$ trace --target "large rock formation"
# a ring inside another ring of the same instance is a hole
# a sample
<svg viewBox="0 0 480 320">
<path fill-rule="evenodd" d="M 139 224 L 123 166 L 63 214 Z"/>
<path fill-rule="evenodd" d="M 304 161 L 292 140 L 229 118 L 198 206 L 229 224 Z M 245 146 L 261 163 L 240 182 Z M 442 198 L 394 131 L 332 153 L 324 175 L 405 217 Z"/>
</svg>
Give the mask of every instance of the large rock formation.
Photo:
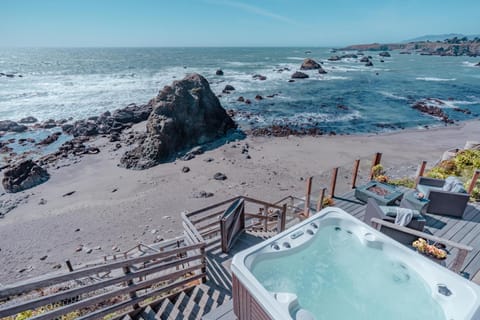
<svg viewBox="0 0 480 320">
<path fill-rule="evenodd" d="M 140 140 L 138 146 L 131 151 L 127 151 L 121 159 L 121 165 L 133 169 L 145 169 L 169 160 L 178 152 L 190 147 L 212 141 L 226 134 L 228 130 L 236 127 L 234 121 L 229 117 L 216 96 L 211 90 L 207 80 L 199 74 L 192 74 L 179 81 L 174 81 L 171 86 L 165 86 L 149 104 L 153 105 L 153 110 L 148 119 L 146 127 L 147 131 L 146 137 Z"/>
<path fill-rule="evenodd" d="M 2 181 L 3 186 L 6 192 L 13 193 L 25 190 L 31 188 L 48 180 L 49 176 L 48 172 L 44 169 L 31 160 L 27 160 L 19 163 L 13 166 L 9 169 L 4 172 L 4 177 Z"/>
<path fill-rule="evenodd" d="M 321 68 L 320 64 L 318 63 L 314 60 L 310 58 L 306 58 L 303 62 L 300 69 L 303 70 L 308 70 L 317 69 Z"/>
<path fill-rule="evenodd" d="M 293 73 L 291 77 L 293 79 L 303 79 L 308 78 L 310 77 L 306 74 L 302 72 L 296 71 L 298 72 Z"/>
</svg>

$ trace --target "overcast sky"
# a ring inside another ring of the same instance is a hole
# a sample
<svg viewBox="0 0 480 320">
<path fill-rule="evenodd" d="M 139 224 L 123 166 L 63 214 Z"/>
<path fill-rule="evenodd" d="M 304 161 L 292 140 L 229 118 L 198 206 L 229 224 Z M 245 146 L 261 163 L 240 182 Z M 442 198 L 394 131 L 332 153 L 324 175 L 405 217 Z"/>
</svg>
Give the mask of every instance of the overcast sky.
<svg viewBox="0 0 480 320">
<path fill-rule="evenodd" d="M 333 0 L 164 0 L 0 0 L 0 46 L 213 46 L 336 46 L 361 43 L 400 41 L 427 34 L 461 33 L 466 34 L 480 34 L 480 1 L 459 0 L 455 1 L 445 0 Z"/>
</svg>

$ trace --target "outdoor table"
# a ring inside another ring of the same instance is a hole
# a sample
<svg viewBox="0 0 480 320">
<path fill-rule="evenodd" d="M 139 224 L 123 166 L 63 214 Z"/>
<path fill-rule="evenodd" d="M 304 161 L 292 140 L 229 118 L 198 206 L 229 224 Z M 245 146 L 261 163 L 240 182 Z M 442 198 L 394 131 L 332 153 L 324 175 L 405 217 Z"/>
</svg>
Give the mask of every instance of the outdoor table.
<svg viewBox="0 0 480 320">
<path fill-rule="evenodd" d="M 367 202 L 368 198 L 372 198 L 380 205 L 393 205 L 396 201 L 401 199 L 403 195 L 403 192 L 391 185 L 386 184 L 375 181 L 371 181 L 364 185 L 358 186 L 355 190 L 355 197 L 362 201 Z"/>
</svg>

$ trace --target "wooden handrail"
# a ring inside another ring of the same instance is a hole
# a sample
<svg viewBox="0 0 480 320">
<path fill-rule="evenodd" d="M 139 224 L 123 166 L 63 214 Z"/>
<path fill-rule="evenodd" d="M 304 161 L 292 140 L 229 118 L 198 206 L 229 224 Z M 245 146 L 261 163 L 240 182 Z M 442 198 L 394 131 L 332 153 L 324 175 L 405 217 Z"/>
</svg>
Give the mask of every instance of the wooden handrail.
<svg viewBox="0 0 480 320">
<path fill-rule="evenodd" d="M 381 219 L 375 218 L 371 218 L 371 226 L 380 231 L 381 225 L 391 229 L 401 232 L 409 234 L 414 236 L 428 240 L 439 243 L 458 249 L 458 251 L 454 258 L 451 270 L 457 273 L 460 272 L 466 257 L 473 249 L 472 247 L 445 239 L 432 235 L 416 230 L 402 226 Z"/>
<path fill-rule="evenodd" d="M 119 269 L 126 266 L 130 266 L 136 264 L 151 260 L 164 258 L 191 250 L 200 249 L 206 245 L 203 243 L 199 243 L 167 251 L 152 254 L 136 258 L 129 259 L 93 267 L 83 269 L 52 277 L 47 277 L 43 279 L 36 279 L 28 280 L 21 284 L 8 285 L 0 289 L 0 298 L 3 298 L 46 287 L 52 285 L 71 280 L 80 278 L 94 274 L 109 271 L 113 269 Z"/>
</svg>

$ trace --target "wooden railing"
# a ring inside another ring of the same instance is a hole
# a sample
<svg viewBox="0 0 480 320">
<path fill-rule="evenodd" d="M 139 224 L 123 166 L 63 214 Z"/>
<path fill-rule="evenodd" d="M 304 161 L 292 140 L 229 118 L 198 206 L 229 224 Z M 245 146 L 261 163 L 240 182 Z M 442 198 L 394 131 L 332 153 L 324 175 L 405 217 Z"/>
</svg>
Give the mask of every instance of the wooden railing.
<svg viewBox="0 0 480 320">
<path fill-rule="evenodd" d="M 378 230 L 380 230 L 382 226 L 401 232 L 415 236 L 421 238 L 453 248 L 452 253 L 456 250 L 456 252 L 451 263 L 448 267 L 453 271 L 457 273 L 461 271 L 466 257 L 473 249 L 472 247 L 458 243 L 416 230 L 402 226 L 381 219 L 375 218 L 371 218 L 371 225 Z"/>
<path fill-rule="evenodd" d="M 204 241 L 207 247 L 221 246 L 221 227 L 220 223 L 222 215 L 233 202 L 239 199 L 243 199 L 245 203 L 244 223 L 247 230 L 278 231 L 283 231 L 285 227 L 287 205 L 274 204 L 244 196 L 238 196 L 189 213 L 181 213 L 182 221 L 185 231 L 185 236 L 188 243 L 196 243 Z"/>
<path fill-rule="evenodd" d="M 204 243 L 198 243 L 193 245 L 183 247 L 92 267 L 80 269 L 69 273 L 27 281 L 22 283 L 0 288 L 0 318 L 12 316 L 25 311 L 33 311 L 34 319 L 54 319 L 65 315 L 69 315 L 79 319 L 97 319 L 116 312 L 124 313 L 134 309 L 143 302 L 151 303 L 175 292 L 197 284 L 206 278 Z M 43 308 L 43 312 L 38 311 Z"/>
</svg>

